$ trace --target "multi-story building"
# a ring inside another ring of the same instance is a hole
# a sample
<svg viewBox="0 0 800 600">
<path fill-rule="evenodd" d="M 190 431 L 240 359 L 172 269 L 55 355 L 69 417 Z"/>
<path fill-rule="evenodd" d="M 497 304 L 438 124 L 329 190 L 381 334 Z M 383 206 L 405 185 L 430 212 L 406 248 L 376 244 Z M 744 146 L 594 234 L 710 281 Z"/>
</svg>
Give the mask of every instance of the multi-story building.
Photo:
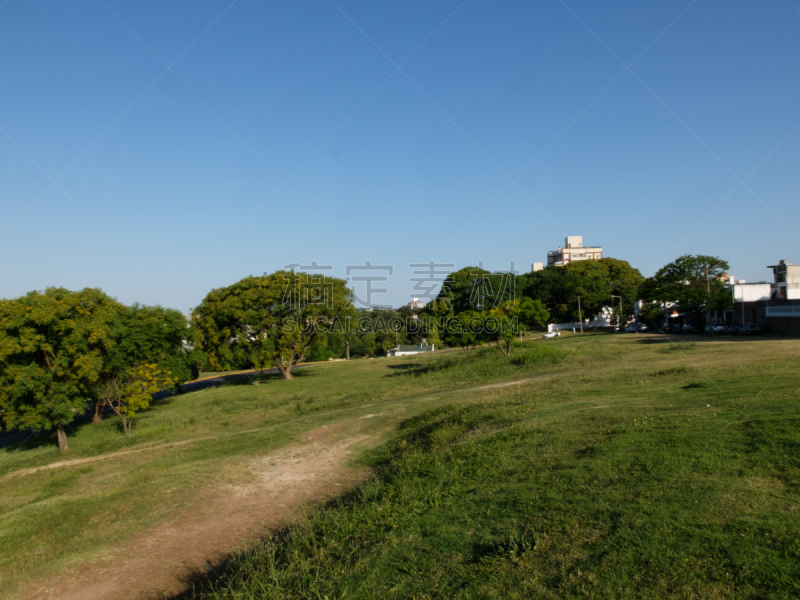
<svg viewBox="0 0 800 600">
<path fill-rule="evenodd" d="M 424 308 L 425 304 L 417 298 L 413 298 L 411 302 L 408 303 L 408 307 L 413 310 L 417 309 L 421 309 Z"/>
<path fill-rule="evenodd" d="M 548 265 L 561 266 L 577 261 L 588 260 L 597 260 L 603 258 L 602 247 L 583 246 L 582 236 L 569 236 L 565 238 L 565 247 L 560 247 L 555 251 L 548 251 L 547 262 Z"/>
<path fill-rule="evenodd" d="M 784 260 L 780 260 L 778 265 L 767 266 L 773 270 L 774 280 L 772 294 L 773 299 L 778 300 L 800 300 L 800 265 L 790 264 Z"/>
</svg>

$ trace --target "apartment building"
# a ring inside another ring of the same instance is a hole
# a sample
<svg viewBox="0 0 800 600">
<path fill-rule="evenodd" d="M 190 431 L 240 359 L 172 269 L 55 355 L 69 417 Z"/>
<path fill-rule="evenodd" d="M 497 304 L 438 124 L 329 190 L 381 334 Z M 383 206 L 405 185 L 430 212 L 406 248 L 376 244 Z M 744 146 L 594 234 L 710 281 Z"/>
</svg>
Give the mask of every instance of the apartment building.
<svg viewBox="0 0 800 600">
<path fill-rule="evenodd" d="M 784 260 L 780 260 L 778 265 L 767 266 L 773 270 L 774 278 L 772 297 L 775 300 L 800 300 L 800 265 L 790 264 Z"/>
<path fill-rule="evenodd" d="M 588 260 L 597 260 L 603 258 L 602 247 L 584 246 L 582 236 L 567 236 L 565 239 L 565 247 L 560 247 L 554 251 L 548 251 L 547 262 L 548 265 L 561 266 L 577 261 Z"/>
</svg>

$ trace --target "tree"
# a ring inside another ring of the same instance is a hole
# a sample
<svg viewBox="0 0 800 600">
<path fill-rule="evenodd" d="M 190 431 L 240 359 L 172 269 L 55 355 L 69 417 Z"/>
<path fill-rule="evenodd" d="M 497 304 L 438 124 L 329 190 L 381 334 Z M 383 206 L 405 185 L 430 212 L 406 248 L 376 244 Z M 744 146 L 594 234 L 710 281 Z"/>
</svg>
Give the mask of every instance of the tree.
<svg viewBox="0 0 800 600">
<path fill-rule="evenodd" d="M 521 311 L 519 300 L 509 300 L 494 308 L 490 312 L 490 317 L 494 317 L 494 322 L 491 322 L 488 318 L 485 322 L 488 335 L 494 338 L 506 357 L 510 357 L 510 351 L 515 337 L 525 330 L 519 321 Z M 496 331 L 490 330 L 496 327 Z"/>
<path fill-rule="evenodd" d="M 444 339 L 448 346 L 455 347 L 460 347 L 464 350 L 465 354 L 469 355 L 473 349 L 483 341 L 485 332 L 484 323 L 486 317 L 485 313 L 467 310 L 462 312 L 450 319 L 444 332 Z"/>
<path fill-rule="evenodd" d="M 611 303 L 612 285 L 607 269 L 598 261 L 586 260 L 568 264 L 561 268 L 564 281 L 563 287 L 564 295 L 562 301 L 569 306 L 571 313 L 571 320 L 591 319 Z M 580 297 L 580 308 L 577 302 Z"/>
<path fill-rule="evenodd" d="M 253 366 L 260 369 L 273 363 L 287 381 L 292 379 L 291 368 L 303 361 L 313 341 L 328 330 L 336 328 L 336 318 L 341 322 L 357 314 L 351 303 L 352 293 L 344 280 L 290 271 L 278 271 L 270 275 L 247 277 L 229 287 L 212 290 L 193 314 L 200 346 L 208 355 L 209 365 L 218 370 L 228 370 Z"/>
<path fill-rule="evenodd" d="M 115 412 L 122 418 L 125 435 L 130 437 L 133 419 L 138 412 L 149 408 L 153 394 L 176 385 L 178 379 L 167 372 L 160 370 L 156 364 L 149 364 L 143 363 L 130 368 L 121 376 L 115 376 L 105 381 L 100 387 L 100 393 L 106 404 L 112 407 Z"/>
<path fill-rule="evenodd" d="M 448 275 L 442 284 L 442 288 L 437 296 L 426 308 L 429 313 L 441 316 L 458 314 L 468 310 L 482 310 L 484 304 L 493 302 L 499 286 L 493 279 L 500 279 L 500 276 L 494 276 L 487 270 L 476 267 L 465 267 Z"/>
<path fill-rule="evenodd" d="M 642 284 L 641 293 L 644 300 L 654 302 L 676 302 L 681 310 L 694 312 L 699 321 L 703 321 L 703 314 L 706 310 L 728 306 L 732 301 L 730 293 L 725 289 L 722 276 L 729 267 L 727 262 L 718 258 L 704 255 L 685 255 L 661 268 L 657 273 Z"/>
<path fill-rule="evenodd" d="M 596 261 L 606 269 L 609 278 L 610 294 L 618 297 L 616 305 L 609 297 L 610 305 L 616 309 L 619 305 L 619 299 L 621 299 L 622 308 L 621 313 L 617 315 L 620 328 L 634 313 L 634 306 L 639 297 L 639 289 L 645 280 L 638 269 L 633 268 L 627 261 L 611 258 L 604 258 Z"/>
<path fill-rule="evenodd" d="M 102 399 L 99 388 L 109 389 L 105 384 L 114 380 L 120 380 L 133 365 L 152 363 L 171 377 L 179 384 L 197 377 L 205 355 L 200 349 L 196 348 L 196 337 L 195 330 L 180 311 L 156 306 L 151 307 L 135 304 L 124 309 L 115 320 L 113 327 L 113 337 L 115 342 L 104 359 L 102 373 L 98 385 L 98 398 L 95 402 L 93 418 L 95 422 L 100 420 L 106 403 Z"/>
<path fill-rule="evenodd" d="M 59 449 L 66 452 L 68 444 L 64 427 L 85 409 L 102 371 L 103 360 L 113 346 L 112 324 L 125 308 L 98 289 L 85 289 L 74 293 L 62 288 L 48 288 L 44 293 L 32 292 L 19 299 L 0 302 L 0 403 L 7 427 L 25 430 L 56 429 Z"/>
<path fill-rule="evenodd" d="M 548 321 L 550 319 L 550 315 L 545 306 L 541 301 L 527 297 L 523 297 L 520 301 L 519 308 L 519 313 L 518 317 L 521 324 L 527 329 L 545 329 Z"/>
<path fill-rule="evenodd" d="M 549 266 L 539 271 L 525 274 L 519 277 L 518 287 L 522 292 L 523 296 L 538 300 L 546 306 L 551 318 L 558 322 L 578 320 L 580 318 L 592 318 L 606 307 L 618 305 L 612 300 L 612 295 L 622 297 L 623 301 L 623 313 L 629 315 L 633 313 L 633 306 L 638 297 L 638 288 L 643 281 L 642 275 L 625 261 L 611 258 L 580 261 L 557 267 Z M 578 309 L 578 297 L 582 298 L 580 316 Z"/>
</svg>

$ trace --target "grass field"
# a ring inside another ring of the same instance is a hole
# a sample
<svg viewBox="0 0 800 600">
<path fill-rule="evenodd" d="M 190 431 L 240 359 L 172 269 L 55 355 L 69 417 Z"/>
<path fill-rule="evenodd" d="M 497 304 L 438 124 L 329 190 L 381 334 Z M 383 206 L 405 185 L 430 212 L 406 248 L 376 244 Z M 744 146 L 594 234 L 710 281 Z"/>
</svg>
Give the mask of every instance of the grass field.
<svg viewBox="0 0 800 600">
<path fill-rule="evenodd" d="M 377 413 L 378 417 L 357 422 L 380 441 L 357 458 L 375 474 L 352 493 L 319 509 L 275 537 L 255 546 L 197 585 L 196 598 L 619 597 L 779 598 L 800 596 L 800 471 L 799 467 L 800 341 L 789 339 L 683 339 L 676 344 L 656 335 L 579 335 L 520 344 L 507 361 L 497 348 L 480 349 L 469 359 L 461 354 L 343 362 L 308 366 L 292 383 L 269 377 L 259 385 L 231 385 L 167 399 L 136 421 L 133 438 L 125 439 L 115 418 L 76 430 L 68 457 L 59 454 L 52 439 L 37 439 L 0 457 L 0 592 L 11 592 L 20 582 L 70 568 L 142 530 L 170 518 L 212 481 L 246 479 L 245 461 L 301 439 L 303 433 L 325 424 Z M 16 472 L 70 458 L 87 458 L 140 449 L 144 450 L 83 465 L 14 476 Z M 518 385 L 487 387 L 516 380 Z"/>
</svg>

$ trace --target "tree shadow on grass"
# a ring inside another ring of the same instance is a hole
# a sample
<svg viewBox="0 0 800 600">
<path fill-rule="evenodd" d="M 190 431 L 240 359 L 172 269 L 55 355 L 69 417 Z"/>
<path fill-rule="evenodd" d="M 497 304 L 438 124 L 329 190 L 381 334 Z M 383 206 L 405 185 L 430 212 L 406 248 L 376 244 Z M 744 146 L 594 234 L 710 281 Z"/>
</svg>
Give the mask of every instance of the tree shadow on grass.
<svg viewBox="0 0 800 600">
<path fill-rule="evenodd" d="M 11 431 L 0 434 L 0 450 L 7 453 L 30 450 L 43 447 L 58 448 L 56 428 L 48 430 L 32 431 Z M 92 425 L 91 414 L 84 414 L 77 418 L 70 424 L 65 427 L 67 434 L 67 441 L 71 445 L 85 427 Z M 66 459 L 70 459 L 69 452 L 60 455 Z"/>
<path fill-rule="evenodd" d="M 754 335 L 706 334 L 670 334 L 672 333 L 655 336 L 651 335 L 637 339 L 636 342 L 640 344 L 658 344 L 663 345 L 687 343 L 722 342 L 730 342 L 739 343 L 749 341 L 773 341 L 777 339 L 784 339 L 789 336 L 782 336 L 771 334 Z"/>
</svg>

